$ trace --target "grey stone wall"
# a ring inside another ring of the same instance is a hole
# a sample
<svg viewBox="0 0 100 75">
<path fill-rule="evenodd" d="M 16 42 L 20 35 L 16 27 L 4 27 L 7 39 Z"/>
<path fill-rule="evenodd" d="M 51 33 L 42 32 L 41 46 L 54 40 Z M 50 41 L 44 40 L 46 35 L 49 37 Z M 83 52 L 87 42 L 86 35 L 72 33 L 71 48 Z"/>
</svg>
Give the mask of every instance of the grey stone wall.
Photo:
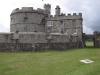
<svg viewBox="0 0 100 75">
<path fill-rule="evenodd" d="M 20 33 L 19 36 L 19 43 L 47 43 L 46 36 L 46 34 L 44 33 L 39 33 L 35 32 L 37 33 L 33 33 L 29 32 L 31 33 L 27 33 L 23 32 L 25 33 Z"/>
<path fill-rule="evenodd" d="M 96 31 L 94 33 L 94 47 L 100 47 L 100 32 Z"/>
<path fill-rule="evenodd" d="M 12 33 L 0 33 L 0 43 L 11 43 Z"/>
<path fill-rule="evenodd" d="M 54 49 L 59 50 L 74 48 L 82 47 L 82 42 L 80 41 L 81 40 L 77 41 L 78 37 L 74 35 L 72 35 L 72 39 L 71 41 L 70 39 L 71 37 L 67 36 L 69 35 L 63 35 L 59 34 L 61 35 L 55 34 L 51 34 L 50 39 L 48 39 L 45 33 L 41 33 L 27 32 L 27 33 L 25 32 L 21 33 L 23 32 L 19 32 L 19 34 L 11 33 L 0 33 L 0 51 L 40 51 L 50 49 L 56 50 Z M 81 44 L 79 44 L 80 42 Z"/>
<path fill-rule="evenodd" d="M 46 36 L 46 33 L 39 32 L 41 33 L 33 32 L 19 32 L 19 34 L 17 35 L 14 33 L 0 33 L 0 43 L 15 43 L 14 40 L 18 39 L 18 42 L 21 43 L 48 43 L 48 36 Z M 65 43 L 70 42 L 70 38 L 72 39 L 72 43 L 73 42 L 81 41 L 81 35 L 80 37 L 77 35 L 76 34 L 72 35 L 71 36 L 71 37 L 68 35 L 63 34 L 59 34 L 51 33 L 49 37 L 50 37 L 51 44 L 52 43 Z M 18 36 L 17 38 L 15 37 Z"/>
<path fill-rule="evenodd" d="M 45 28 L 44 30 L 45 26 L 44 21 L 46 14 L 41 13 L 37 13 L 41 11 L 33 12 L 29 11 L 31 12 L 27 11 L 29 12 L 26 11 L 21 11 L 23 12 L 19 12 L 13 13 L 10 15 L 11 19 L 10 25 L 11 29 L 10 27 L 11 32 L 16 32 L 14 31 L 19 30 L 21 32 L 34 32 L 35 31 L 40 32 L 44 32 Z"/>
<path fill-rule="evenodd" d="M 74 42 L 70 43 L 49 43 L 51 44 L 45 43 L 38 43 L 34 44 L 34 48 L 32 43 L 17 43 L 19 44 L 13 43 L 0 43 L 0 51 L 5 51 L 3 52 L 8 51 L 6 52 L 13 51 L 37 51 L 50 50 L 65 50 L 73 48 L 81 48 L 82 46 L 81 42 L 78 44 Z"/>
</svg>

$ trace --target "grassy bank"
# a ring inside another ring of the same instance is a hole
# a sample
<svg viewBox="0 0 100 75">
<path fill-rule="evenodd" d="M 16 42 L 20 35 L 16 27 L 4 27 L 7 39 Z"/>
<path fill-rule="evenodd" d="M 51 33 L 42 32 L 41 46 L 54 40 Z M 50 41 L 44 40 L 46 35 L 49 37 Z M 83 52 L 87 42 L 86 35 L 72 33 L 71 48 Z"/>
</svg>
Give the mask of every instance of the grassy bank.
<svg viewBox="0 0 100 75">
<path fill-rule="evenodd" d="M 82 49 L 75 49 L 64 51 L 53 51 L 37 52 L 23 52 L 15 53 L 9 52 L 11 53 L 5 53 L 1 52 L 0 55 L 0 75 L 100 75 L 100 49 L 95 48 L 89 49 L 90 48 L 86 48 Z M 93 60 L 94 62 L 90 64 L 85 64 L 81 62 L 78 61 L 82 59 L 86 59 L 86 58 Z"/>
</svg>

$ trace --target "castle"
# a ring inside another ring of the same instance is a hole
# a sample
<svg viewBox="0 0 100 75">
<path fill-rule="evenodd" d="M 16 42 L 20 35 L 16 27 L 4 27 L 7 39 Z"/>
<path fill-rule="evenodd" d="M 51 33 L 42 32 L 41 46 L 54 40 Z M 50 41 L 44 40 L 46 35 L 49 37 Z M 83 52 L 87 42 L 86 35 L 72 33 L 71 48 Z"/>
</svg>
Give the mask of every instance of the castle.
<svg viewBox="0 0 100 75">
<path fill-rule="evenodd" d="M 61 8 L 58 6 L 56 6 L 55 11 L 55 15 L 51 15 L 51 5 L 49 4 L 44 4 L 44 9 L 37 8 L 37 10 L 32 7 L 22 7 L 22 9 L 17 8 L 13 10 L 10 16 L 10 21 L 11 19 L 10 26 L 10 33 L 0 33 L 0 50 L 3 51 L 38 51 L 51 49 L 52 50 L 60 50 L 74 48 L 80 48 L 84 47 L 82 36 L 83 34 L 83 28 L 82 23 L 83 19 L 82 17 L 82 13 L 76 14 L 77 13 L 73 13 L 73 15 L 69 14 L 67 15 L 60 12 Z"/>
</svg>

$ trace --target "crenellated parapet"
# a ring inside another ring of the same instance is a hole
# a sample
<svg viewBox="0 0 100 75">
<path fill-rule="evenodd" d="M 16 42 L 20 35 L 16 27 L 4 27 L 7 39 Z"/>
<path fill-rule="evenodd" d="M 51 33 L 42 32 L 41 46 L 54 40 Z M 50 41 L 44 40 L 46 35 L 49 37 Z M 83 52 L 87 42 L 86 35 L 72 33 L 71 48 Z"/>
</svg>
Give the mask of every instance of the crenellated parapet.
<svg viewBox="0 0 100 75">
<path fill-rule="evenodd" d="M 49 4 L 44 4 L 44 9 L 46 12 L 48 16 L 49 18 L 51 14 L 51 5 Z"/>
<path fill-rule="evenodd" d="M 51 9 L 51 4 L 44 4 L 44 9 L 46 7 L 50 7 Z"/>
<path fill-rule="evenodd" d="M 82 19 L 82 13 L 75 13 L 71 14 L 71 13 L 66 14 L 62 13 L 59 15 L 54 15 L 54 17 L 61 18 L 62 17 L 71 19 L 70 18 L 76 19 L 74 18 L 78 18 Z"/>
<path fill-rule="evenodd" d="M 69 13 L 65 16 L 82 16 L 82 13 L 72 13 L 74 14 Z"/>
<path fill-rule="evenodd" d="M 22 9 L 17 8 L 12 11 L 11 15 L 17 13 L 25 13 L 23 12 L 32 13 L 38 13 L 43 14 L 47 14 L 46 10 L 40 8 L 34 9 L 32 8 L 34 7 L 22 7 Z"/>
</svg>

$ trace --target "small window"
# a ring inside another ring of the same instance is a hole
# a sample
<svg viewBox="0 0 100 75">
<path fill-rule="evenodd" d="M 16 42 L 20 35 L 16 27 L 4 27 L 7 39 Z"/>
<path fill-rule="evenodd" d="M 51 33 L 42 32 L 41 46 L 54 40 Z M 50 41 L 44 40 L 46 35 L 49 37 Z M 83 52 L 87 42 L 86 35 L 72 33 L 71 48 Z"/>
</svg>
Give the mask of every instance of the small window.
<svg viewBox="0 0 100 75">
<path fill-rule="evenodd" d="M 50 29 L 47 29 L 47 32 L 50 33 Z"/>
<path fill-rule="evenodd" d="M 47 21 L 47 26 L 53 26 L 53 21 Z"/>
<path fill-rule="evenodd" d="M 45 19 L 42 19 L 42 24 L 45 24 Z"/>
<path fill-rule="evenodd" d="M 34 30 L 34 32 L 37 32 L 37 30 Z"/>
<path fill-rule="evenodd" d="M 12 17 L 11 19 L 11 24 L 15 23 L 14 22 L 14 19 Z"/>
<path fill-rule="evenodd" d="M 67 30 L 64 30 L 64 33 L 67 34 Z"/>
<path fill-rule="evenodd" d="M 77 34 L 77 29 L 74 29 L 73 33 L 76 34 Z"/>
<path fill-rule="evenodd" d="M 24 22 L 28 22 L 28 17 L 24 17 Z"/>
<path fill-rule="evenodd" d="M 60 21 L 60 25 L 64 25 L 64 21 Z"/>
</svg>

